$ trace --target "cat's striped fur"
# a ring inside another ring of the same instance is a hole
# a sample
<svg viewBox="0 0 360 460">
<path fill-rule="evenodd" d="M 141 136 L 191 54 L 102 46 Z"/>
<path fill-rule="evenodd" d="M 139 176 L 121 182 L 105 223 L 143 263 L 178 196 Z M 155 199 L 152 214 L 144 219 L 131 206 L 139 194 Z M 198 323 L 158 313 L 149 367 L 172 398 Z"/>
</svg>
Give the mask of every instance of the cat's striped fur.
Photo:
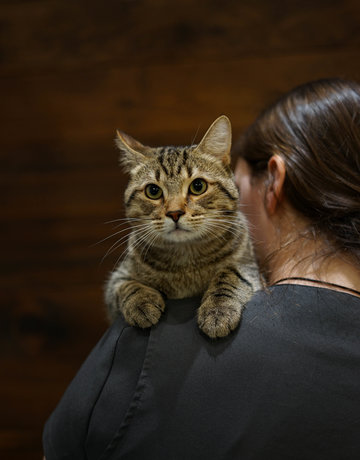
<svg viewBox="0 0 360 460">
<path fill-rule="evenodd" d="M 157 323 L 165 307 L 165 299 L 203 295 L 198 312 L 198 323 L 203 332 L 212 338 L 225 336 L 238 325 L 243 307 L 260 285 L 259 277 L 245 218 L 238 208 L 238 193 L 230 166 L 231 126 L 227 117 L 222 116 L 213 123 L 199 144 L 188 147 L 168 147 L 154 148 L 146 147 L 123 133 L 118 133 L 117 144 L 121 151 L 121 163 L 131 175 L 125 194 L 126 214 L 132 227 L 126 257 L 111 275 L 106 286 L 106 301 L 113 318 L 120 310 L 129 324 L 147 328 Z"/>
</svg>

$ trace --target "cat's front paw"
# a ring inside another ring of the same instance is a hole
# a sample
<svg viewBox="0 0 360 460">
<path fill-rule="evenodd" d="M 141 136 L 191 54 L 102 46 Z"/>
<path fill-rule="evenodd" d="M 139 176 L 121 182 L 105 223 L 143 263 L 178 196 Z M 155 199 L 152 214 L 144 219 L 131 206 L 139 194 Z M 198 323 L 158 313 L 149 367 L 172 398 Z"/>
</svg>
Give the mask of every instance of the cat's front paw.
<svg viewBox="0 0 360 460">
<path fill-rule="evenodd" d="M 218 338 L 226 336 L 237 327 L 240 321 L 242 307 L 238 301 L 226 297 L 209 295 L 202 303 L 198 311 L 198 323 L 201 330 L 211 338 Z"/>
<path fill-rule="evenodd" d="M 165 307 L 165 303 L 161 294 L 157 291 L 151 288 L 145 287 L 140 287 L 129 299 L 125 299 L 121 309 L 125 319 L 130 326 L 137 326 L 141 328 L 147 328 L 157 324 Z"/>
</svg>

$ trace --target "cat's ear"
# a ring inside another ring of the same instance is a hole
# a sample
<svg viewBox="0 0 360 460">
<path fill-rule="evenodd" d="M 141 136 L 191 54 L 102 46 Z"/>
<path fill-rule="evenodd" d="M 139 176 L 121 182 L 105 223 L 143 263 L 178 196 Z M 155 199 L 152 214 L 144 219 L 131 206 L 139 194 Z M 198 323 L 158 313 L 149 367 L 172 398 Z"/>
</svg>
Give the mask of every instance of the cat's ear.
<svg viewBox="0 0 360 460">
<path fill-rule="evenodd" d="M 117 136 L 115 142 L 121 153 L 119 160 L 120 163 L 126 172 L 130 172 L 138 165 L 145 162 L 147 158 L 146 152 L 150 149 L 139 142 L 130 136 L 121 131 L 117 131 Z"/>
<path fill-rule="evenodd" d="M 231 160 L 230 156 L 232 135 L 231 130 L 231 124 L 229 119 L 226 115 L 222 115 L 214 121 L 196 148 L 197 150 L 210 155 L 223 162 L 224 164 L 229 165 Z"/>
</svg>

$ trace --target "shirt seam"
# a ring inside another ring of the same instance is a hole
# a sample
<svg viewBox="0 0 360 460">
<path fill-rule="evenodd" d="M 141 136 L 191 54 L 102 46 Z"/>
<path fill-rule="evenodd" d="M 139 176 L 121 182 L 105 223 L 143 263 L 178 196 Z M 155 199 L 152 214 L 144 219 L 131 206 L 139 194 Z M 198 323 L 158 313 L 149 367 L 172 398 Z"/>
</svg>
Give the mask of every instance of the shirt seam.
<svg viewBox="0 0 360 460">
<path fill-rule="evenodd" d="M 88 437 L 89 433 L 91 420 L 96 406 L 98 402 L 106 384 L 109 378 L 112 371 L 115 360 L 116 353 L 119 341 L 123 334 L 124 330 L 130 327 L 131 326 L 124 325 L 120 333 L 119 334 L 114 346 L 110 365 L 106 376 L 95 400 L 90 411 L 87 423 L 87 425 L 85 437 L 85 442 L 84 446 L 86 445 L 86 441 Z M 85 448 L 85 457 L 88 458 L 88 457 L 87 453 Z"/>
</svg>

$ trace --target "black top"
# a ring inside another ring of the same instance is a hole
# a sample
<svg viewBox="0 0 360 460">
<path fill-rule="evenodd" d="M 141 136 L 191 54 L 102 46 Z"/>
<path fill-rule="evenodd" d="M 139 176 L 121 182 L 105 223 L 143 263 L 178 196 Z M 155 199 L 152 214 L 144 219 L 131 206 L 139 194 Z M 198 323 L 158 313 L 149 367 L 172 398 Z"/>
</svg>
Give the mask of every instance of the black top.
<svg viewBox="0 0 360 460">
<path fill-rule="evenodd" d="M 44 449 L 47 460 L 63 459 L 90 460 L 212 460 L 255 459 L 344 460 L 360 458 L 360 298 L 344 293 L 322 288 L 294 285 L 281 285 L 256 294 L 246 307 L 239 329 L 227 338 L 214 341 L 201 334 L 196 323 L 196 310 L 200 299 L 168 300 L 166 312 L 158 325 L 149 330 L 128 327 L 120 317 L 107 332 L 86 360 L 47 423 L 44 432 Z"/>
</svg>

